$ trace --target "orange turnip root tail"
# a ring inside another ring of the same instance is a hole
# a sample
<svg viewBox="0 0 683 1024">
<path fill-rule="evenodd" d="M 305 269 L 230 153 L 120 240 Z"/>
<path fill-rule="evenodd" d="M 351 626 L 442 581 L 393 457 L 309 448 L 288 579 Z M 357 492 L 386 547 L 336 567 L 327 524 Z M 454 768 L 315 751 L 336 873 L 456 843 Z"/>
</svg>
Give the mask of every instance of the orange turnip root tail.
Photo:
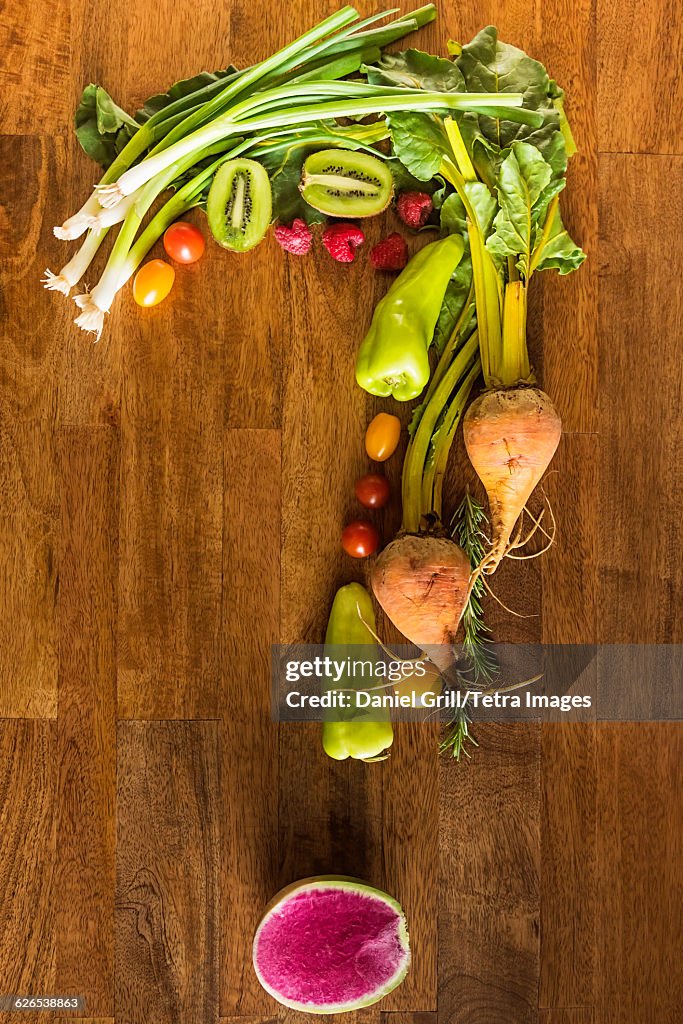
<svg viewBox="0 0 683 1024">
<path fill-rule="evenodd" d="M 514 528 L 530 496 L 546 470 L 558 446 L 561 434 L 561 420 L 550 398 L 537 387 L 522 387 L 489 390 L 474 401 L 465 414 L 463 428 L 465 444 L 471 462 L 487 492 L 492 535 L 490 548 L 478 568 L 477 573 L 492 574 L 507 551 Z"/>
<path fill-rule="evenodd" d="M 374 594 L 382 608 L 397 628 L 408 640 L 429 653 L 431 659 L 442 672 L 452 665 L 455 657 L 452 650 L 459 622 L 466 605 L 471 567 L 467 555 L 453 540 L 428 534 L 402 534 L 386 547 L 379 556 L 372 571 L 371 581 Z"/>
</svg>

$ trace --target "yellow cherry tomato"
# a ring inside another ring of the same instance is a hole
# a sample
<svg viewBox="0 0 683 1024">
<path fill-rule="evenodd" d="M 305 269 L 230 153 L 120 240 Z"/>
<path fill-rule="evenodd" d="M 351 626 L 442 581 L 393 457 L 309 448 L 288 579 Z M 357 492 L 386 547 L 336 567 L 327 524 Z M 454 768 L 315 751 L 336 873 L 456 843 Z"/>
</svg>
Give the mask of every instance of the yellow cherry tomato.
<svg viewBox="0 0 683 1024">
<path fill-rule="evenodd" d="M 171 290 L 175 277 L 175 272 L 172 266 L 163 260 L 155 259 L 143 265 L 135 276 L 133 284 L 133 295 L 137 304 L 144 307 L 149 307 L 157 305 L 165 299 Z"/>
<path fill-rule="evenodd" d="M 373 461 L 382 462 L 387 460 L 395 451 L 399 442 L 401 429 L 401 423 L 397 416 L 385 413 L 378 413 L 368 426 L 365 437 L 365 445 L 367 454 Z"/>
</svg>

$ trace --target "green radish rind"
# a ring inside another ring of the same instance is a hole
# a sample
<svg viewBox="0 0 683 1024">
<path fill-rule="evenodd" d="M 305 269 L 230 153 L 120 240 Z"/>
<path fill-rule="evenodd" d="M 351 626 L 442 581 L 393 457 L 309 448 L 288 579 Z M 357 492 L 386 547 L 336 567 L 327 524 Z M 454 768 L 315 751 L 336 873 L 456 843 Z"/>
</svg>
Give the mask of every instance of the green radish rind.
<svg viewBox="0 0 683 1024">
<path fill-rule="evenodd" d="M 378 1002 L 396 988 L 405 978 L 410 967 L 411 959 L 408 930 L 404 912 L 398 901 L 386 893 L 352 876 L 338 875 L 321 875 L 308 877 L 285 886 L 267 904 L 253 940 L 253 965 L 259 984 L 279 1003 L 297 1011 L 319 1015 L 326 1015 L 363 1009 Z M 362 999 L 320 1007 L 310 1003 L 303 1003 L 288 999 L 275 990 L 263 977 L 258 966 L 258 944 L 261 932 L 273 913 L 291 896 L 302 891 L 317 889 L 346 889 L 365 894 L 383 902 L 398 914 L 397 936 L 404 955 L 401 964 L 388 982 Z"/>
<path fill-rule="evenodd" d="M 313 153 L 304 162 L 301 182 L 299 186 L 304 201 L 318 211 L 332 217 L 359 218 L 377 215 L 389 205 L 393 196 L 393 175 L 385 162 L 367 153 L 359 151 L 329 149 Z M 353 184 L 358 181 L 357 194 Z M 334 195 L 335 185 L 339 194 Z"/>
<path fill-rule="evenodd" d="M 257 246 L 265 236 L 272 218 L 272 195 L 269 177 L 264 167 L 256 161 L 243 158 L 225 161 L 215 175 L 207 199 L 207 219 L 214 239 L 224 248 L 237 252 L 246 252 Z M 228 217 L 232 215 L 235 206 L 229 203 L 231 196 L 233 204 L 246 200 L 245 189 L 249 189 L 251 209 L 247 220 L 239 219 L 244 226 L 229 223 Z M 245 182 L 248 175 L 251 182 Z"/>
</svg>

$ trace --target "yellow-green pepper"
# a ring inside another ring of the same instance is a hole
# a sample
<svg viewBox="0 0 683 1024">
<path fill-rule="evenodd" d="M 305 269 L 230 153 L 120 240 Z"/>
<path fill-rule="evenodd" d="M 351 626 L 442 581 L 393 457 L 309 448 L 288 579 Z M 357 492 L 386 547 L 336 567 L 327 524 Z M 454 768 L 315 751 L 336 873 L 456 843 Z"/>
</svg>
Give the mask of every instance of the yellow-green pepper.
<svg viewBox="0 0 683 1024">
<path fill-rule="evenodd" d="M 429 380 L 430 372 L 428 353 L 449 281 L 463 255 L 464 243 L 460 236 L 450 235 L 424 247 L 412 258 L 375 309 L 370 328 L 359 349 L 356 365 L 356 380 L 360 387 L 372 394 L 382 397 L 392 396 L 399 401 L 409 401 L 420 394 Z"/>
<path fill-rule="evenodd" d="M 389 711 L 384 709 L 364 709 L 352 708 L 348 711 L 334 710 L 334 720 L 324 721 L 322 741 L 325 752 L 333 759 L 342 760 L 349 758 L 367 761 L 382 760 L 393 741 L 393 729 Z M 366 589 L 358 583 L 352 583 L 340 588 L 335 596 L 329 618 L 325 640 L 326 650 L 333 648 L 330 654 L 340 660 L 357 655 L 356 646 L 373 645 L 368 660 L 379 659 L 379 649 L 370 630 L 375 630 L 375 619 L 372 601 Z M 335 685 L 335 690 L 353 690 L 359 688 L 359 680 L 346 673 Z M 378 684 L 364 679 L 360 683 L 360 688 Z"/>
</svg>

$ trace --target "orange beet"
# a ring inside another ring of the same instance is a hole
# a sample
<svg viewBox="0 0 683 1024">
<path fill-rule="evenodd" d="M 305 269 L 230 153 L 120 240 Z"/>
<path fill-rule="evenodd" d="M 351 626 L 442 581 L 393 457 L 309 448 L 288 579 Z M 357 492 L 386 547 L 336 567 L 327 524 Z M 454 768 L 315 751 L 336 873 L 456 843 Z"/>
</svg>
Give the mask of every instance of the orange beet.
<svg viewBox="0 0 683 1024">
<path fill-rule="evenodd" d="M 532 386 L 486 391 L 468 408 L 463 421 L 464 440 L 470 460 L 488 494 L 493 545 L 482 562 L 481 569 L 487 573 L 494 572 L 504 555 L 515 525 L 531 494 L 546 470 L 558 446 L 561 434 L 561 420 L 550 398 L 539 389 Z"/>
<path fill-rule="evenodd" d="M 430 658 L 443 671 L 454 661 L 450 649 L 454 641 L 461 616 L 466 602 L 471 568 L 468 557 L 456 543 L 446 538 L 429 535 L 402 534 L 382 551 L 374 566 L 371 579 L 373 591 L 379 603 L 394 624 L 409 641 L 422 648 L 447 645 L 449 650 L 430 651 Z"/>
</svg>

